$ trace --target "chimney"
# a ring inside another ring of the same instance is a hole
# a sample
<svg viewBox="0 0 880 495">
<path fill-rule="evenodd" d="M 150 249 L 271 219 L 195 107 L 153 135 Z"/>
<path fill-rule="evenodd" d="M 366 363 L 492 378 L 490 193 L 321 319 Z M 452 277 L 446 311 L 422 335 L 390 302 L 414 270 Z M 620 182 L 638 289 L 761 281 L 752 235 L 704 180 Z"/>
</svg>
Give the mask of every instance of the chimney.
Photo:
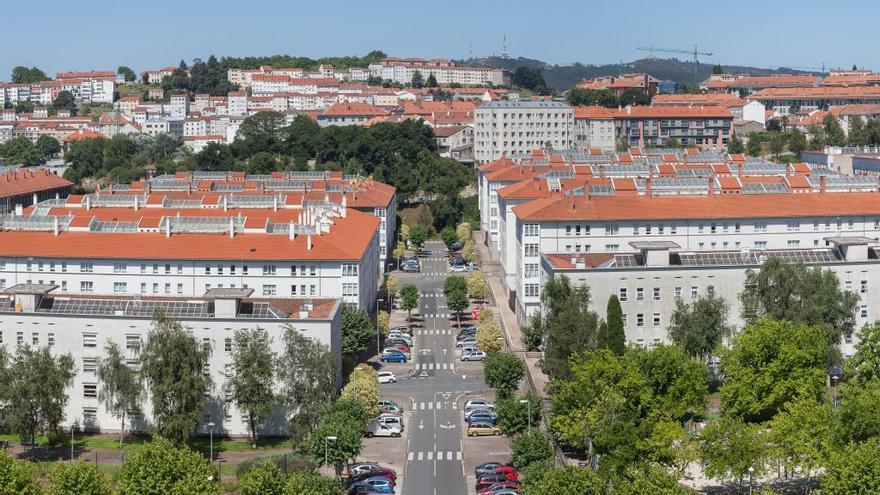
<svg viewBox="0 0 880 495">
<path fill-rule="evenodd" d="M 233 218 L 229 218 L 229 234 L 230 238 L 233 238 L 234 236 L 234 220 Z"/>
<path fill-rule="evenodd" d="M 23 208 L 21 204 L 16 204 L 15 209 L 15 215 L 18 216 L 22 216 L 23 214 Z"/>
<path fill-rule="evenodd" d="M 294 222 L 290 222 L 289 225 L 289 240 L 295 240 L 296 236 L 295 230 L 295 226 Z"/>
<path fill-rule="evenodd" d="M 743 162 L 739 162 L 737 165 L 737 174 L 740 179 L 743 175 Z"/>
<path fill-rule="evenodd" d="M 88 194 L 85 198 L 85 202 L 86 210 L 89 211 L 91 207 L 91 202 L 90 197 Z"/>
<path fill-rule="evenodd" d="M 819 192 L 821 193 L 825 193 L 826 191 L 826 176 L 822 174 L 819 178 Z"/>
<path fill-rule="evenodd" d="M 714 196 L 715 192 L 714 178 L 710 177 L 708 181 L 708 196 Z"/>
<path fill-rule="evenodd" d="M 273 194 L 273 211 L 277 211 L 278 209 L 278 196 L 277 194 Z"/>
<path fill-rule="evenodd" d="M 171 235 L 171 219 L 168 217 L 166 217 L 166 238 L 170 237 Z"/>
<path fill-rule="evenodd" d="M 150 194 L 151 190 L 151 180 L 147 179 L 145 181 L 145 192 L 148 194 Z"/>
<path fill-rule="evenodd" d="M 222 198 L 221 202 L 222 202 L 223 211 L 228 211 L 228 207 L 227 196 L 224 195 Z"/>
<path fill-rule="evenodd" d="M 58 217 L 57 215 L 52 219 L 54 220 L 53 225 L 53 230 L 54 236 L 58 236 L 60 232 L 60 226 Z"/>
<path fill-rule="evenodd" d="M 310 231 L 307 235 L 307 250 L 311 250 L 312 248 L 312 235 Z"/>
<path fill-rule="evenodd" d="M 649 177 L 645 179 L 645 194 L 648 198 L 652 196 L 652 179 L 653 178 Z"/>
<path fill-rule="evenodd" d="M 134 207 L 135 211 L 138 211 L 139 209 L 139 196 L 134 196 Z"/>
</svg>

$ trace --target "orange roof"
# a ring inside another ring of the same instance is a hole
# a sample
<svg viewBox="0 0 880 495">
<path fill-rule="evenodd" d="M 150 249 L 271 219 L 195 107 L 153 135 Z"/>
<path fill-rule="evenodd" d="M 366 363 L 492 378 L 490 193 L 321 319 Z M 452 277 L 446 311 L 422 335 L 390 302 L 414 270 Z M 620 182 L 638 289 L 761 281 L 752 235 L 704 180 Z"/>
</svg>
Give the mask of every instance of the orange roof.
<svg viewBox="0 0 880 495">
<path fill-rule="evenodd" d="M 62 139 L 66 142 L 71 142 L 81 140 L 93 138 L 106 138 L 103 134 L 93 131 L 86 130 L 84 131 L 79 131 L 72 133 Z"/>
<path fill-rule="evenodd" d="M 574 119 L 610 119 L 618 114 L 618 110 L 603 107 L 593 106 L 579 106 L 574 108 Z"/>
<path fill-rule="evenodd" d="M 727 108 L 718 106 L 701 106 L 697 107 L 687 106 L 660 106 L 656 107 L 640 106 L 633 106 L 630 110 L 625 109 L 619 112 L 614 118 L 621 119 L 662 118 L 732 118 L 732 114 Z"/>
<path fill-rule="evenodd" d="M 47 170 L 39 170 L 21 169 L 0 175 L 0 197 L 11 197 L 72 186 L 73 183 L 62 177 Z"/>
<path fill-rule="evenodd" d="M 746 105 L 746 101 L 734 95 L 726 93 L 710 93 L 706 94 L 658 94 L 653 97 L 651 104 L 655 106 L 662 105 L 716 105 L 729 107 Z"/>
<path fill-rule="evenodd" d="M 332 105 L 324 111 L 323 115 L 328 116 L 377 116 L 386 115 L 385 111 L 375 106 L 365 103 L 347 102 L 345 103 L 336 103 Z"/>
<path fill-rule="evenodd" d="M 829 87 L 800 87 L 784 88 L 778 87 L 766 88 L 747 96 L 747 99 L 753 100 L 772 99 L 845 99 L 849 98 L 854 99 L 866 98 L 873 99 L 880 99 L 880 86 L 850 87 L 840 87 L 833 86 Z"/>
</svg>

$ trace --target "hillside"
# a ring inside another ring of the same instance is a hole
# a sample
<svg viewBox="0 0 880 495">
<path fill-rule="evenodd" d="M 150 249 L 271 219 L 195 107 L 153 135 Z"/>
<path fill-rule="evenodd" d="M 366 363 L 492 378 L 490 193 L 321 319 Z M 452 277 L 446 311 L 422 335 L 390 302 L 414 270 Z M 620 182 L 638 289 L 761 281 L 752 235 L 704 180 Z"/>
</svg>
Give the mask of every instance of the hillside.
<svg viewBox="0 0 880 495">
<path fill-rule="evenodd" d="M 714 63 L 700 63 L 694 72 L 694 63 L 673 58 L 669 59 L 650 57 L 623 64 L 591 65 L 576 64 L 564 66 L 547 64 L 539 60 L 523 58 L 512 58 L 489 57 L 464 60 L 465 64 L 484 67 L 503 68 L 514 70 L 519 67 L 540 68 L 548 85 L 559 90 L 568 90 L 582 79 L 608 75 L 616 75 L 629 72 L 644 72 L 663 80 L 670 80 L 681 83 L 695 84 L 705 79 L 711 74 Z M 738 73 L 748 73 L 754 75 L 767 75 L 777 73 L 807 73 L 790 69 L 770 69 L 746 66 L 726 65 L 722 64 L 722 68 L 725 72 Z"/>
</svg>

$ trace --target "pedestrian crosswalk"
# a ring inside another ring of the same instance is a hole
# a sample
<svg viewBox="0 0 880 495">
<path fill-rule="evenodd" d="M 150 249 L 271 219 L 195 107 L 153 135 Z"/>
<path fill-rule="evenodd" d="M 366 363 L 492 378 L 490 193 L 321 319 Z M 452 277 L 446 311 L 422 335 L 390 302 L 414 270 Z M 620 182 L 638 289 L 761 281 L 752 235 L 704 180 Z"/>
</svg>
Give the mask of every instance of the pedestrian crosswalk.
<svg viewBox="0 0 880 495">
<path fill-rule="evenodd" d="M 429 401 L 425 402 L 415 402 L 413 408 L 415 410 L 440 410 L 457 409 L 457 403 L 453 401 Z"/>
<path fill-rule="evenodd" d="M 415 329 L 414 332 L 416 336 L 437 335 L 451 335 L 456 332 L 450 329 Z"/>
<path fill-rule="evenodd" d="M 462 461 L 462 451 L 431 451 L 425 452 L 419 451 L 421 452 L 408 452 L 407 461 Z"/>
<path fill-rule="evenodd" d="M 438 318 L 436 319 L 445 318 L 449 318 L 451 314 L 447 313 L 427 313 L 429 314 L 424 314 L 418 315 L 424 318 Z"/>
<path fill-rule="evenodd" d="M 441 370 L 452 369 L 452 365 L 448 363 L 416 363 L 416 371 L 421 370 Z"/>
</svg>

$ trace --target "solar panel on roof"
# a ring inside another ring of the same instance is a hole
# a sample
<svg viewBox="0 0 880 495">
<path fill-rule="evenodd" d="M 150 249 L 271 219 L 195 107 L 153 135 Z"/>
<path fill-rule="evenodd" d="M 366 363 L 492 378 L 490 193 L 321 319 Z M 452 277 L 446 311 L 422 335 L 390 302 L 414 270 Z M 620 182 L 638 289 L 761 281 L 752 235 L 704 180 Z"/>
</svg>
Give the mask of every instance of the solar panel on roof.
<svg viewBox="0 0 880 495">
<path fill-rule="evenodd" d="M 211 185 L 211 190 L 215 192 L 237 192 L 243 190 L 243 186 L 240 184 L 221 184 L 215 183 Z"/>
<path fill-rule="evenodd" d="M 788 190 L 785 184 L 777 182 L 771 183 L 756 183 L 746 182 L 742 184 L 744 194 L 774 194 L 787 193 Z"/>
<path fill-rule="evenodd" d="M 163 217 L 160 223 L 160 229 L 165 230 L 170 224 L 170 229 L 172 233 L 229 233 L 231 220 L 234 232 L 238 233 L 243 231 L 245 218 L 239 217 L 231 217 L 227 218 L 211 217 L 196 217 L 176 216 L 174 217 Z"/>
<path fill-rule="evenodd" d="M 128 221 L 101 221 L 95 220 L 89 225 L 89 230 L 95 232 L 109 232 L 113 233 L 120 232 L 138 232 L 138 222 Z"/>
<path fill-rule="evenodd" d="M 614 196 L 614 188 L 609 184 L 597 184 L 589 186 L 589 196 Z"/>
<path fill-rule="evenodd" d="M 34 214 L 25 216 L 10 214 L 0 216 L 0 229 L 5 230 L 28 231 L 53 231 L 57 218 L 59 230 L 66 231 L 74 216 L 44 215 L 38 215 Z"/>
</svg>

